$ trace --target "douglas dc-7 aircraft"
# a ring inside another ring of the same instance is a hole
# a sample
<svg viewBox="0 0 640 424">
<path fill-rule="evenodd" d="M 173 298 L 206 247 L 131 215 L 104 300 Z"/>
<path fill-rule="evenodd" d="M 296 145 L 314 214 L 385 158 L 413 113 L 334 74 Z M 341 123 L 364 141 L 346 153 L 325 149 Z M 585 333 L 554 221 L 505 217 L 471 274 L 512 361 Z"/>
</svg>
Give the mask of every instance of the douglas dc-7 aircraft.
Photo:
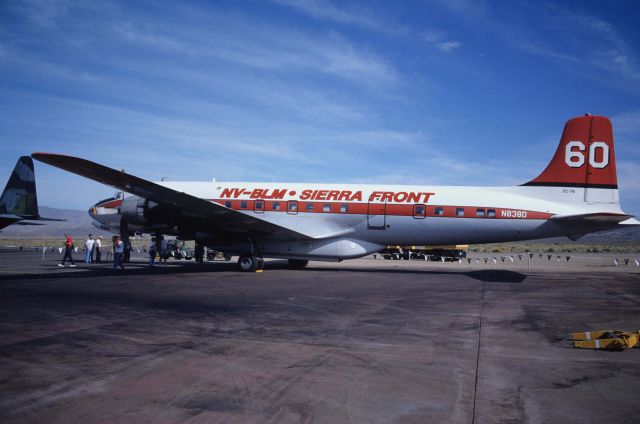
<svg viewBox="0 0 640 424">
<path fill-rule="evenodd" d="M 305 267 L 309 260 L 338 260 L 361 257 L 381 250 L 388 245 L 431 245 L 499 242 L 565 236 L 575 240 L 586 233 L 640 223 L 621 210 L 619 202 L 612 127 L 607 117 L 586 115 L 568 120 L 555 154 L 548 166 L 538 177 L 520 186 L 499 188 L 439 186 L 300 184 L 232 182 L 153 182 L 79 158 L 50 153 L 33 153 L 33 158 L 133 194 L 125 199 L 110 199 L 97 203 L 88 213 L 102 224 L 122 234 L 137 232 L 175 235 L 185 239 L 193 239 L 206 246 L 239 256 L 238 265 L 241 271 L 254 271 L 263 265 L 262 257 L 287 258 L 292 267 Z"/>
</svg>

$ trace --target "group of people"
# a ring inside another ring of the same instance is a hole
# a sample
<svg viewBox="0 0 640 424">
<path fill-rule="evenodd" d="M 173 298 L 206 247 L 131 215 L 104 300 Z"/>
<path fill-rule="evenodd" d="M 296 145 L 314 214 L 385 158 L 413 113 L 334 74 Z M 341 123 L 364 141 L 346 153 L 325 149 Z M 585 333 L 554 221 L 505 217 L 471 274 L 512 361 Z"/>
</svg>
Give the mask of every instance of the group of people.
<svg viewBox="0 0 640 424">
<path fill-rule="evenodd" d="M 89 234 L 88 238 L 85 242 L 85 263 L 101 263 L 102 237 L 97 236 L 94 240 L 93 234 Z M 112 241 L 113 263 L 114 270 L 118 267 L 124 270 L 123 259 L 125 246 L 120 236 L 114 236 Z M 74 241 L 71 235 L 67 233 L 65 236 L 64 246 L 65 252 L 62 261 L 58 266 L 63 268 L 68 259 L 70 263 L 70 267 L 76 267 L 73 257 L 73 253 L 75 249 Z"/>
<path fill-rule="evenodd" d="M 156 255 L 159 257 L 159 264 L 167 265 L 168 251 L 168 242 L 164 238 L 164 236 L 159 236 L 152 239 L 149 245 L 148 251 L 149 255 L 149 267 L 154 267 Z"/>
<path fill-rule="evenodd" d="M 89 234 L 88 238 L 85 242 L 85 263 L 101 263 L 101 257 L 102 237 L 98 236 L 94 239 L 93 235 Z M 95 254 L 95 260 L 94 257 L 94 252 Z"/>
<path fill-rule="evenodd" d="M 159 264 L 167 265 L 168 251 L 168 241 L 164 239 L 164 236 L 157 236 L 149 245 L 149 267 L 154 267 L 156 256 L 159 256 Z M 85 242 L 85 262 L 89 264 L 92 263 L 101 263 L 102 255 L 102 237 L 90 234 Z M 112 245 L 113 259 L 113 269 L 119 268 L 124 269 L 123 261 L 125 246 L 123 241 L 120 236 L 114 236 Z M 65 236 L 64 246 L 65 252 L 59 267 L 64 267 L 67 260 L 70 262 L 70 267 L 76 267 L 73 257 L 73 253 L 75 249 L 74 241 L 71 235 L 67 233 Z"/>
</svg>

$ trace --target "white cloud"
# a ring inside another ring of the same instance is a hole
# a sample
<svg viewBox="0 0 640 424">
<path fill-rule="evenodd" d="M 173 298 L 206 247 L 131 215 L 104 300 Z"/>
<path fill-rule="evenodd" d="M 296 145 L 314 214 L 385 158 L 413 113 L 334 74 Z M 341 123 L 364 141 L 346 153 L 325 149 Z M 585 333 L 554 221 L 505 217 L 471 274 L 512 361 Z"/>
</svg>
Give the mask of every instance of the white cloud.
<svg viewBox="0 0 640 424">
<path fill-rule="evenodd" d="M 50 0 L 46 1 L 32 0 L 24 0 L 20 1 L 9 3 L 12 8 L 25 16 L 39 27 L 49 29 L 53 29 L 57 27 L 58 21 L 62 19 L 67 15 L 69 8 L 69 2 L 66 0 Z"/>
<path fill-rule="evenodd" d="M 367 27 L 378 27 L 378 23 L 371 17 L 369 17 L 367 12 L 362 9 L 356 12 L 349 12 L 343 9 L 337 7 L 333 4 L 327 1 L 311 0 L 275 0 L 276 3 L 294 8 L 302 11 L 313 17 L 342 23 L 359 25 Z"/>
<path fill-rule="evenodd" d="M 317 72 L 332 75 L 362 84 L 389 82 L 397 81 L 398 73 L 392 65 L 360 45 L 355 45 L 347 39 L 336 33 L 315 34 L 280 28 L 255 22 L 249 19 L 243 21 L 236 19 L 231 26 L 226 18 L 212 17 L 208 30 L 170 27 L 154 28 L 131 24 L 117 24 L 112 31 L 126 42 L 154 49 L 168 50 L 175 54 L 195 59 L 216 59 L 243 66 L 276 71 L 290 71 Z"/>
<path fill-rule="evenodd" d="M 436 43 L 436 47 L 441 50 L 447 52 L 451 51 L 460 47 L 461 43 L 457 41 L 448 41 L 444 42 Z"/>
<path fill-rule="evenodd" d="M 572 53 L 564 53 L 548 46 L 532 49 L 527 46 L 530 41 L 524 43 L 524 49 L 531 53 L 545 55 L 557 59 L 575 62 L 580 58 L 579 62 L 588 65 L 592 68 L 606 71 L 613 75 L 626 80 L 640 80 L 640 67 L 637 56 L 634 51 L 630 49 L 622 34 L 613 24 L 601 18 L 576 9 L 568 9 L 553 5 L 548 5 L 550 19 L 547 23 L 557 34 L 557 38 L 562 39 L 564 45 L 560 48 Z"/>
<path fill-rule="evenodd" d="M 156 34 L 151 31 L 143 31 L 137 30 L 134 24 L 130 23 L 122 23 L 114 26 L 114 31 L 130 41 L 140 43 L 152 47 L 170 50 L 179 50 L 184 48 L 175 38 L 162 35 Z"/>
<path fill-rule="evenodd" d="M 386 24 L 369 9 L 362 6 L 346 8 L 342 2 L 340 8 L 330 1 L 324 0 L 273 0 L 275 3 L 298 10 L 314 18 L 338 23 L 347 25 L 356 26 L 380 32 L 400 34 L 407 32 L 408 29 L 400 25 Z"/>
<path fill-rule="evenodd" d="M 440 50 L 445 52 L 449 52 L 461 47 L 462 43 L 458 41 L 448 40 L 446 32 L 441 31 L 437 30 L 429 30 L 422 34 L 422 38 L 429 44 Z"/>
<path fill-rule="evenodd" d="M 554 59 L 569 62 L 578 63 L 582 60 L 573 55 L 569 54 L 562 53 L 548 46 L 542 45 L 530 40 L 519 43 L 518 47 L 522 50 L 528 53 L 540 56 L 545 56 Z"/>
</svg>

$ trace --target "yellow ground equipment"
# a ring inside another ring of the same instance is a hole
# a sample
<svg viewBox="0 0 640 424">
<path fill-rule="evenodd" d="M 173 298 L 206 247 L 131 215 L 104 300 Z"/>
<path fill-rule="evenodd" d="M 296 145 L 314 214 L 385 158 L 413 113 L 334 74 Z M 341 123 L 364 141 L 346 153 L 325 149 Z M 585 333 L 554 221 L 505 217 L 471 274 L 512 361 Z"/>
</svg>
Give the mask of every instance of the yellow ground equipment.
<svg viewBox="0 0 640 424">
<path fill-rule="evenodd" d="M 572 348 L 593 349 L 616 350 L 623 350 L 627 348 L 640 347 L 640 331 L 627 332 L 616 330 L 601 330 L 603 331 L 580 332 L 570 334 Z"/>
</svg>

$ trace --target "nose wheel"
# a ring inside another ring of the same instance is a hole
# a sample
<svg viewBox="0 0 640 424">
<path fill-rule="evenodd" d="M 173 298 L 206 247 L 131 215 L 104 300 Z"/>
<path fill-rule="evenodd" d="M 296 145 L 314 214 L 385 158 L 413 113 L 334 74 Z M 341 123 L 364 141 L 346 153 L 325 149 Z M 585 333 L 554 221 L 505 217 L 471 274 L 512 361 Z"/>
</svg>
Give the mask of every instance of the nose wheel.
<svg viewBox="0 0 640 424">
<path fill-rule="evenodd" d="M 261 256 L 247 255 L 241 255 L 238 260 L 238 269 L 243 272 L 254 272 L 258 270 L 262 270 L 264 266 L 264 260 Z"/>
</svg>

